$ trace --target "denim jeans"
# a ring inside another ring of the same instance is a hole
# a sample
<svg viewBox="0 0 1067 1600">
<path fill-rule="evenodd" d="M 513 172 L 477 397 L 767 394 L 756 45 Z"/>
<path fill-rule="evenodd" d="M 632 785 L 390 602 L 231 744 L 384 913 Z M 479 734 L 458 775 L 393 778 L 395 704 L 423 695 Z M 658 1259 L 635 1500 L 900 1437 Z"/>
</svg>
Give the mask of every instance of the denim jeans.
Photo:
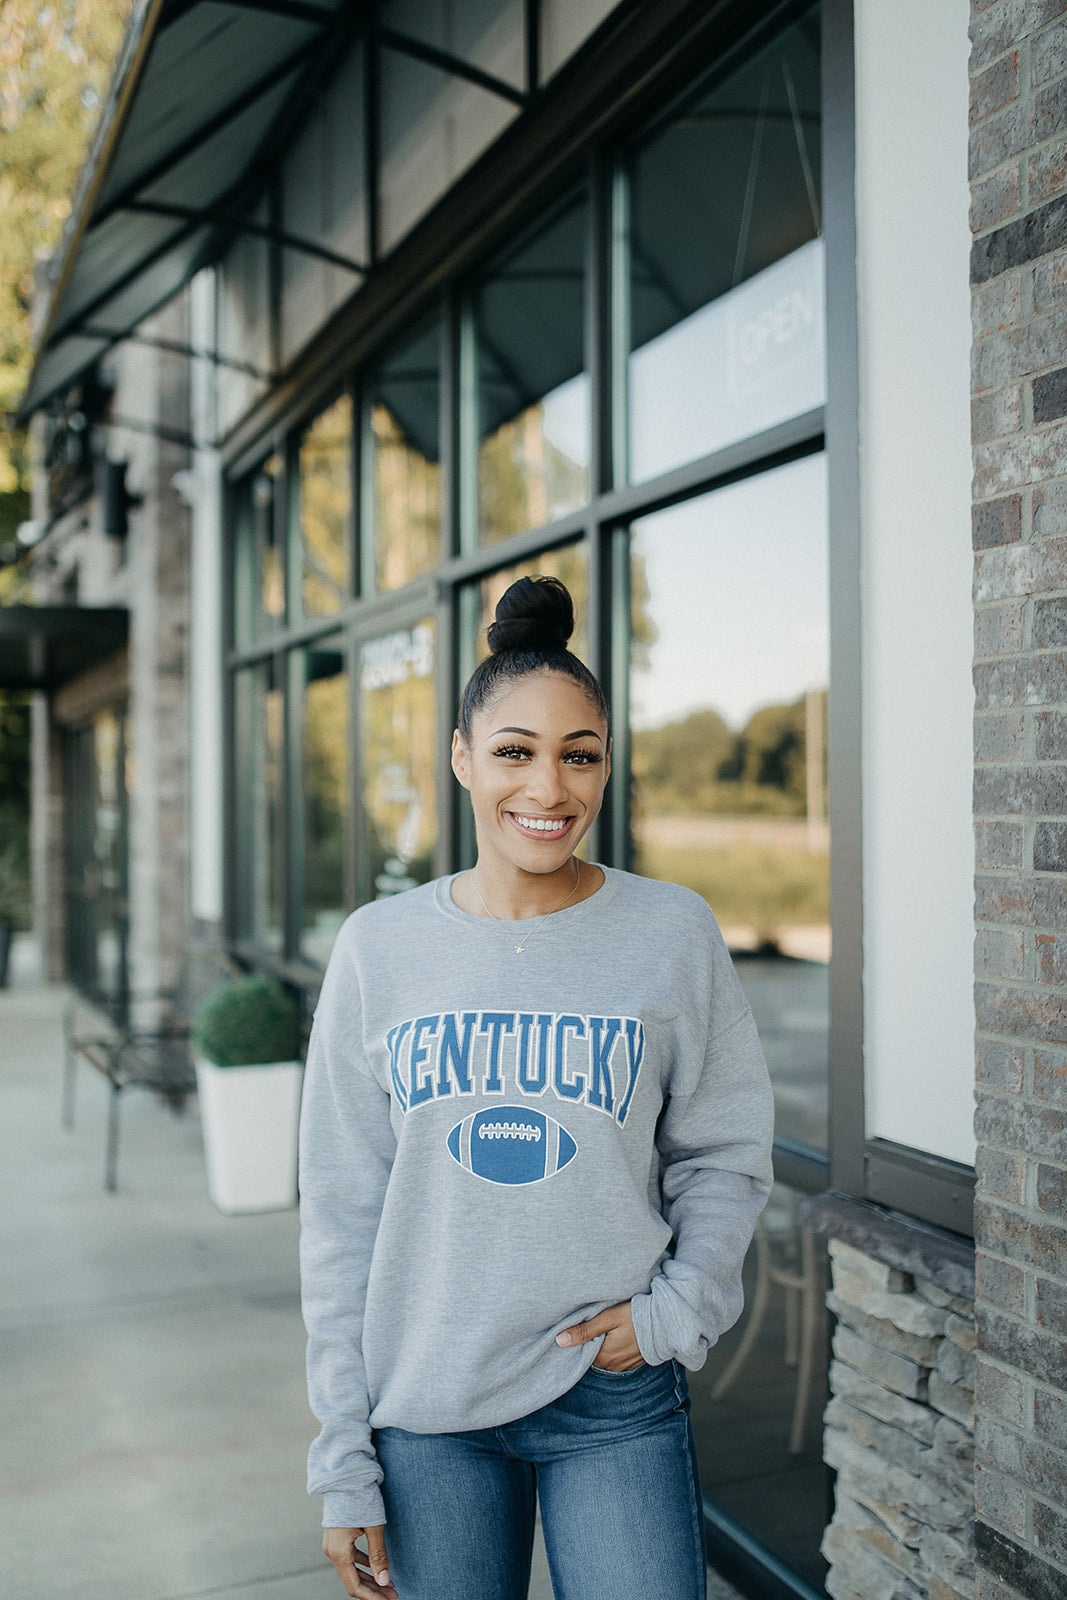
<svg viewBox="0 0 1067 1600">
<path fill-rule="evenodd" d="M 615 1376 L 592 1367 L 572 1390 L 537 1412 L 496 1428 L 448 1434 L 416 1434 L 390 1427 L 376 1431 L 375 1442 L 384 1477 L 387 1547 L 391 1576 L 403 1600 L 526 1600 L 530 1577 L 536 1499 L 540 1500 L 543 1530 L 556 1600 L 618 1600 L 652 1592 L 668 1600 L 705 1600 L 706 1569 L 701 1498 L 684 1370 L 672 1362 Z"/>
</svg>

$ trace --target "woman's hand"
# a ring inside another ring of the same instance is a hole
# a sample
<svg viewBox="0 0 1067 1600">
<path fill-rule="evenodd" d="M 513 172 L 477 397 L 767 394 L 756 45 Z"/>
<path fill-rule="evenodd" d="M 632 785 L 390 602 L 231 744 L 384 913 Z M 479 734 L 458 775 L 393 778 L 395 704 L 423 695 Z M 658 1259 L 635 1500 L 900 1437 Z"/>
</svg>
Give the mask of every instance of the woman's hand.
<svg viewBox="0 0 1067 1600">
<path fill-rule="evenodd" d="M 383 1524 L 364 1528 L 324 1528 L 323 1533 L 323 1551 L 335 1568 L 347 1594 L 357 1600 L 398 1600 L 397 1590 L 390 1582 Z M 365 1534 L 367 1542 L 367 1553 L 358 1548 L 355 1541 Z"/>
<path fill-rule="evenodd" d="M 607 1309 L 588 1321 L 580 1323 L 560 1332 L 556 1337 L 557 1344 L 564 1346 L 579 1345 L 605 1334 L 604 1342 L 593 1364 L 597 1368 L 613 1372 L 629 1371 L 643 1364 L 643 1359 L 634 1334 L 630 1303 L 622 1302 Z"/>
</svg>

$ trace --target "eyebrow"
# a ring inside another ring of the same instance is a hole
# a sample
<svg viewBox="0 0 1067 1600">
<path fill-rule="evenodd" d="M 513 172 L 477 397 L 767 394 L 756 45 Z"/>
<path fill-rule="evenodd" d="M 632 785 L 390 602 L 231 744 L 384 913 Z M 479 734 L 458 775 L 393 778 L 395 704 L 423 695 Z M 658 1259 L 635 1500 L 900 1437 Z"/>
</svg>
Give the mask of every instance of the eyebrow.
<svg viewBox="0 0 1067 1600">
<path fill-rule="evenodd" d="M 535 731 L 515 726 L 506 726 L 495 731 L 490 737 L 494 738 L 505 733 L 509 733 L 535 739 L 539 736 Z M 562 742 L 570 742 L 583 737 L 593 737 L 601 740 L 602 735 L 594 729 L 581 729 L 565 736 Z"/>
</svg>

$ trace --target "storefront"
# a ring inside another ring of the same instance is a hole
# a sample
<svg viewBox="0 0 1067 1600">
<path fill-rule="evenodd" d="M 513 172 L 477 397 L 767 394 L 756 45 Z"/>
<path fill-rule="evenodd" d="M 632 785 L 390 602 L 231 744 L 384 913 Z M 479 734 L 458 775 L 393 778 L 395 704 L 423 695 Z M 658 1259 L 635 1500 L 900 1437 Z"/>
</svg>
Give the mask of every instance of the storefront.
<svg viewBox="0 0 1067 1600">
<path fill-rule="evenodd" d="M 963 1240 L 971 1230 L 970 614 L 965 561 L 958 595 L 954 537 L 967 520 L 965 111 L 947 140 L 929 139 L 924 257 L 947 265 L 888 357 L 875 338 L 897 277 L 876 230 L 892 205 L 902 226 L 912 220 L 889 136 L 904 113 L 880 86 L 906 84 L 906 23 L 847 0 L 754 4 L 382 0 L 376 7 L 202 4 L 165 6 L 128 128 L 93 206 L 30 401 L 40 404 L 82 360 L 99 359 L 189 276 L 193 465 L 182 488 L 192 506 L 190 922 L 200 931 L 313 993 L 338 927 L 352 907 L 472 862 L 473 826 L 446 760 L 460 687 L 479 656 L 495 599 L 518 573 L 557 574 L 576 595 L 579 652 L 601 675 L 613 710 L 614 774 L 590 852 L 605 862 L 691 885 L 716 909 L 759 1024 L 777 1096 L 776 1187 L 747 1263 L 747 1312 L 692 1381 L 709 1531 L 717 1560 L 755 1596 L 820 1595 L 827 1567 L 818 1549 L 834 1507 L 821 1437 L 829 1357 L 826 1245 L 800 1222 L 802 1201 L 832 1188 Z M 940 452 L 946 471 L 926 493 L 939 538 L 925 548 L 886 490 L 895 460 L 919 448 Z M 936 89 L 911 108 L 922 138 L 939 125 L 941 85 L 966 89 L 965 16 L 954 6 L 925 41 Z M 210 101 L 162 134 L 149 118 L 211 52 Z M 962 410 L 903 415 L 899 397 L 936 382 L 940 361 L 961 390 Z M 900 586 L 922 563 L 940 603 L 936 638 Z M 920 916 L 897 893 L 903 851 L 939 916 Z M 916 1111 L 913 1077 L 933 1055 L 940 1068 L 929 1117 Z M 105 274 L 110 246 L 134 264 L 91 292 L 76 274 Z M 939 694 L 918 698 L 911 680 L 938 671 Z M 941 977 L 894 1003 L 922 967 Z"/>
</svg>

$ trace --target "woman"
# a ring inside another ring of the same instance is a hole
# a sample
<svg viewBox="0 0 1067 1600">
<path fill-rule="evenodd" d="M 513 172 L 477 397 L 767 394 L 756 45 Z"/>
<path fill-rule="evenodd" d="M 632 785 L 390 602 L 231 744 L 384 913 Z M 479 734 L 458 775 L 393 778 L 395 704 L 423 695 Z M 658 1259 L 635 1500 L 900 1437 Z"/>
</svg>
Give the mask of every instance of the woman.
<svg viewBox="0 0 1067 1600">
<path fill-rule="evenodd" d="M 557 1600 L 601 1600 L 648 1587 L 669 1600 L 699 1600 L 705 1593 L 703 1521 L 683 1368 L 696 1368 L 741 1310 L 740 1266 L 770 1185 L 771 1094 L 752 1019 L 711 912 L 695 893 L 578 860 L 574 852 L 599 813 L 610 768 L 607 706 L 598 682 L 566 648 L 574 619 L 564 586 L 549 578 L 514 583 L 498 605 L 487 657 L 467 685 L 453 742 L 452 770 L 472 799 L 478 849 L 475 869 L 361 908 L 342 927 L 325 977 L 310 1044 L 301 1127 L 302 1257 L 310 1400 L 323 1428 L 310 1453 L 309 1492 L 325 1494 L 324 1547 L 350 1596 L 411 1600 L 526 1600 L 537 1498 Z"/>
</svg>

